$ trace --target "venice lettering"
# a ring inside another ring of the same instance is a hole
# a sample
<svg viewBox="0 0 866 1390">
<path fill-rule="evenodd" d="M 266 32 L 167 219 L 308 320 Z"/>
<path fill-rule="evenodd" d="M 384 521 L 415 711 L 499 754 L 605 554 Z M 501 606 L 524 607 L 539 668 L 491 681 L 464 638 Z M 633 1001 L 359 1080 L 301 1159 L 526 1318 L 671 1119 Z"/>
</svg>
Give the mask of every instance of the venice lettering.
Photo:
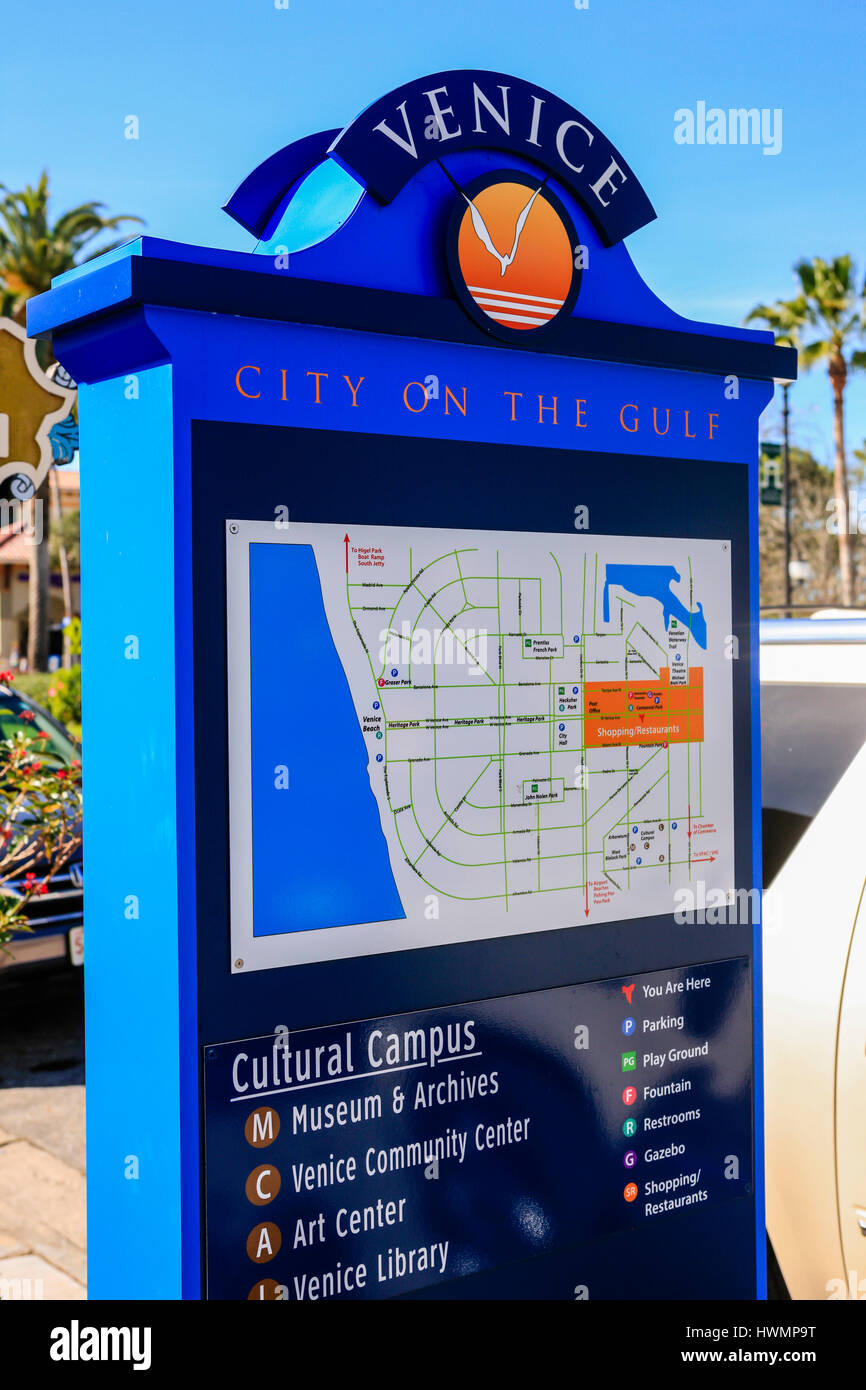
<svg viewBox="0 0 866 1390">
<path fill-rule="evenodd" d="M 497 130 L 514 141 L 526 145 L 528 154 L 537 157 L 539 149 L 546 143 L 548 160 L 576 175 L 585 175 L 583 182 L 602 208 L 607 207 L 613 197 L 627 181 L 628 175 L 607 149 L 600 163 L 591 151 L 596 133 L 574 114 L 551 123 L 543 111 L 548 99 L 523 88 L 518 89 L 520 109 L 516 110 L 510 99 L 512 84 L 497 84 L 493 98 L 484 92 L 476 80 L 471 82 L 471 106 L 456 111 L 447 83 L 421 92 L 428 107 L 419 124 L 428 129 L 442 146 L 463 136 L 465 123 L 471 122 L 472 135 L 484 136 Z M 396 107 L 391 121 L 382 118 L 373 128 L 374 133 L 389 141 L 417 164 L 419 160 L 417 133 L 407 112 L 407 99 Z M 588 162 L 592 172 L 586 172 Z"/>
</svg>

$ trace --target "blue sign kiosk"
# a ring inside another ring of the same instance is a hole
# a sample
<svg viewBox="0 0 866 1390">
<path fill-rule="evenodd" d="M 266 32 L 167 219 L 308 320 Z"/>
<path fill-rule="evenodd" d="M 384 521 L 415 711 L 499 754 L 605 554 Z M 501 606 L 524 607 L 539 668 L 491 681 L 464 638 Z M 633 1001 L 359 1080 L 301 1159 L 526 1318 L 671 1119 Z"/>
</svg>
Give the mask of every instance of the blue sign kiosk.
<svg viewBox="0 0 866 1390">
<path fill-rule="evenodd" d="M 550 92 L 503 73 L 441 72 L 390 92 L 344 128 L 297 140 L 253 171 L 226 206 L 258 241 L 248 255 L 142 238 L 63 277 L 30 307 L 30 333 L 52 333 L 57 356 L 79 383 L 82 465 L 90 1291 L 94 1297 L 227 1299 L 763 1297 L 764 1287 L 759 926 L 760 840 L 757 716 L 757 424 L 777 376 L 794 377 L 795 358 L 764 333 L 682 320 L 640 279 L 623 242 L 656 215 L 633 169 L 587 116 Z"/>
</svg>

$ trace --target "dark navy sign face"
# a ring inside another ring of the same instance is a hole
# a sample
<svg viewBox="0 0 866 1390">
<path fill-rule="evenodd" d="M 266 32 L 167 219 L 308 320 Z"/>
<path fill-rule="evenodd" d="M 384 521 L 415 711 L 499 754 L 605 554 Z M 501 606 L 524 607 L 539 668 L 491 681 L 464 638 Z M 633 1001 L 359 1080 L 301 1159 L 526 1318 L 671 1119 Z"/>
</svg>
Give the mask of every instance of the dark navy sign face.
<svg viewBox="0 0 866 1390">
<path fill-rule="evenodd" d="M 495 1266 L 557 1254 L 572 1246 L 571 1274 L 581 1276 L 581 1243 L 630 1229 L 642 1230 L 687 1212 L 734 1202 L 752 1191 L 751 1003 L 748 961 L 736 959 L 366 1021 L 225 1043 L 205 1049 L 208 1297 L 313 1301 L 328 1298 L 384 1298 L 482 1274 Z M 664 1270 L 646 1296 L 665 1297 Z M 530 1290 L 533 1266 L 519 1275 Z"/>
<path fill-rule="evenodd" d="M 495 149 L 507 151 L 540 165 L 561 180 L 581 202 L 607 245 L 614 244 L 656 217 L 650 201 L 624 157 L 592 122 L 568 103 L 536 85 L 496 72 L 460 70 L 439 73 L 410 82 L 376 101 L 344 129 L 331 148 L 331 154 L 382 203 L 390 202 L 410 179 L 430 161 L 464 150 Z"/>
</svg>

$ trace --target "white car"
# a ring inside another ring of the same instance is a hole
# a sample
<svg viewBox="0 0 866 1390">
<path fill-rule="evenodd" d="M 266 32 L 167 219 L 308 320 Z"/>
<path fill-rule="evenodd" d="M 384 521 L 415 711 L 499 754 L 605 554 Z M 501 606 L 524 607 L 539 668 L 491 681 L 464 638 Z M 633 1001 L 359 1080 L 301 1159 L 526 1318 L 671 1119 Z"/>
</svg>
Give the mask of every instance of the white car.
<svg viewBox="0 0 866 1390">
<path fill-rule="evenodd" d="M 847 615 L 761 622 L 762 779 L 765 887 L 763 921 L 767 1227 L 777 1267 L 770 1259 L 770 1295 L 799 1299 L 866 1298 L 866 821 L 866 618 Z"/>
</svg>

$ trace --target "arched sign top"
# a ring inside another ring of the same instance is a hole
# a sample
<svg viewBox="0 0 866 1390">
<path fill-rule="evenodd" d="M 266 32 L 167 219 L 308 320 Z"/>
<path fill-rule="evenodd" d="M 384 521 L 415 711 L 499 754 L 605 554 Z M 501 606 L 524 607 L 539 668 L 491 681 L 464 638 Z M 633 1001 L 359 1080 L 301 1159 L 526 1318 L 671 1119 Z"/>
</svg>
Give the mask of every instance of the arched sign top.
<svg viewBox="0 0 866 1390">
<path fill-rule="evenodd" d="M 329 153 L 381 203 L 388 203 L 423 166 L 445 155 L 467 150 L 498 149 L 536 162 L 563 183 L 581 203 L 607 246 L 616 243 L 657 216 L 640 182 L 620 152 L 584 114 L 544 88 L 509 75 L 483 70 L 456 70 L 433 74 L 407 83 L 377 100 L 339 133 Z"/>
<path fill-rule="evenodd" d="M 259 165 L 247 176 L 223 207 L 231 217 L 258 238 L 264 235 L 273 216 L 285 195 L 295 182 L 325 158 L 329 146 L 339 131 L 334 129 L 308 135 L 280 149 Z"/>
</svg>

